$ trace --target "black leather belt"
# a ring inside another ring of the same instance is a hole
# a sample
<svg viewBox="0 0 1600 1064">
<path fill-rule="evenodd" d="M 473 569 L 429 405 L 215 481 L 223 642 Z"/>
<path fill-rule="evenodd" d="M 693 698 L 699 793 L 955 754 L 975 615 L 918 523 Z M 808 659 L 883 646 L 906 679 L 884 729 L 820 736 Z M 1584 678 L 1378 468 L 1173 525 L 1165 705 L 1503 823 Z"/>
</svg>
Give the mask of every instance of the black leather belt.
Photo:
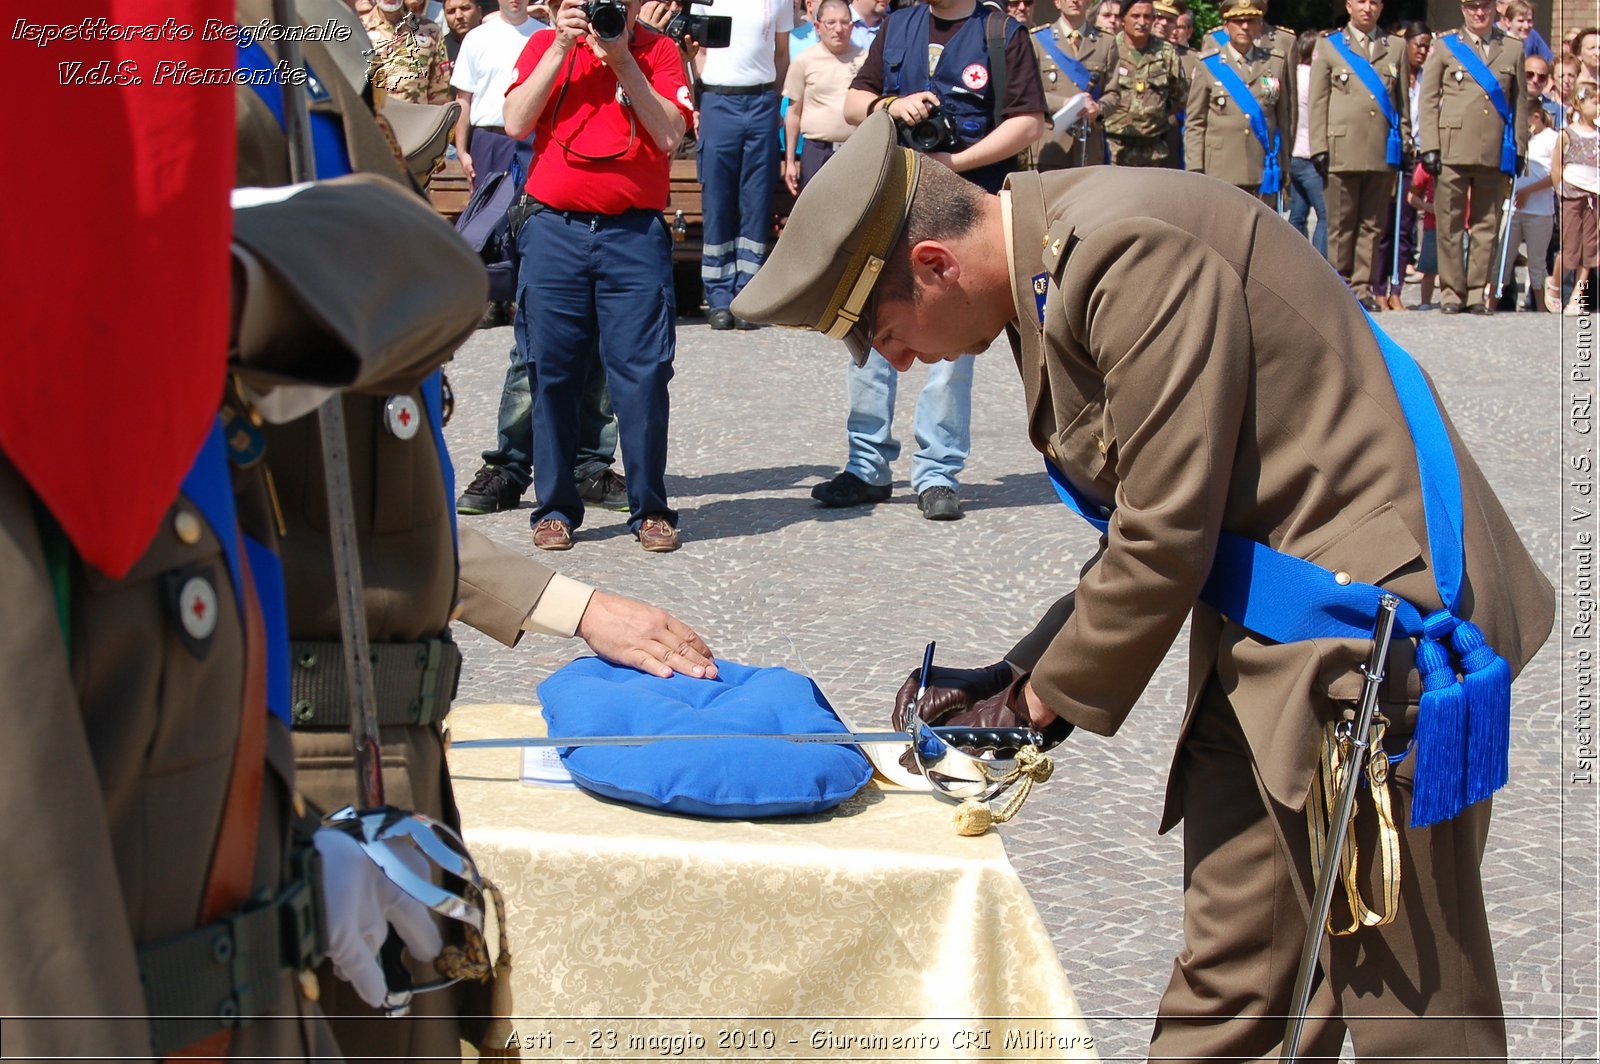
<svg viewBox="0 0 1600 1064">
<path fill-rule="evenodd" d="M 482 126 L 476 126 L 472 127 L 473 132 L 487 132 L 497 134 L 503 136 L 508 136 L 505 127 L 497 125 L 486 125 Z"/>
<path fill-rule="evenodd" d="M 443 720 L 455 695 L 462 655 L 451 639 L 443 638 L 411 643 L 372 643 L 374 683 L 379 725 L 421 725 Z M 296 641 L 291 644 L 292 715 L 295 729 L 348 729 L 351 716 L 343 651 L 341 643 Z"/>
<path fill-rule="evenodd" d="M 320 860 L 310 844 L 297 847 L 290 858 L 296 875 L 272 900 L 232 913 L 201 927 L 137 948 L 137 961 L 149 1019 L 153 1056 L 160 1058 L 225 1029 L 237 1027 L 278 1009 L 284 974 L 289 971 L 308 971 L 320 963 L 328 947 L 321 889 Z"/>
<path fill-rule="evenodd" d="M 703 84 L 700 89 L 704 93 L 735 96 L 752 95 L 758 95 L 774 91 L 774 83 L 764 83 L 756 85 L 736 86 L 726 86 Z"/>
</svg>

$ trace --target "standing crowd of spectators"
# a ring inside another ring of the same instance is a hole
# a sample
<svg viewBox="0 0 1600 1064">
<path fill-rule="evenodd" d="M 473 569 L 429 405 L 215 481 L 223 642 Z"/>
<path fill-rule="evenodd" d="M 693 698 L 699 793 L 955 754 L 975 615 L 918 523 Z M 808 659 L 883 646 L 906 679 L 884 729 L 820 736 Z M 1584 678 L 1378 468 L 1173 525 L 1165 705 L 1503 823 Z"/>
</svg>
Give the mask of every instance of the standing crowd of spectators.
<svg viewBox="0 0 1600 1064">
<path fill-rule="evenodd" d="M 1575 314 L 1590 307 L 1597 254 L 1595 112 L 1600 29 L 1576 29 L 1553 48 L 1537 32 L 1527 0 L 1461 0 L 1462 29 L 1438 34 L 1422 22 L 1385 23 L 1383 0 L 1343 0 L 1344 25 L 1294 34 L 1268 21 L 1267 0 L 1223 0 L 1221 24 L 1200 35 L 1185 0 L 1053 0 L 1054 12 L 1035 11 L 1045 0 L 763 0 L 708 6 L 622 0 L 628 45 L 598 37 L 582 0 L 553 0 L 554 13 L 509 0 L 484 17 L 470 0 L 446 0 L 447 34 L 426 17 L 427 0 L 379 0 L 363 15 L 377 53 L 400 57 L 378 77 L 390 92 L 433 101 L 441 65 L 464 109 L 454 148 L 475 185 L 514 166 L 526 193 L 512 214 L 524 252 L 499 437 L 459 504 L 463 513 L 509 510 L 536 483 L 535 545 L 567 550 L 586 501 L 625 509 L 646 550 L 674 550 L 679 540 L 663 482 L 674 331 L 670 239 L 661 221 L 671 157 L 683 137 L 695 140 L 705 219 L 701 274 L 711 329 L 748 329 L 729 306 L 762 263 L 773 234 L 772 193 L 779 184 L 797 195 L 869 113 L 887 110 L 907 143 L 991 191 L 1014 169 L 1108 165 L 1181 168 L 1214 176 L 1272 204 L 1325 255 L 1369 313 L 1435 308 L 1446 314 L 1536 309 Z M 958 481 L 970 448 L 972 359 L 932 366 L 915 403 L 910 484 L 927 519 L 963 517 Z M 840 472 L 811 491 L 824 507 L 869 506 L 892 498 L 892 467 L 902 448 L 892 431 L 898 376 L 876 352 L 847 369 L 846 459 Z M 683 14 L 701 17 L 688 31 L 661 32 Z M 612 472 L 619 436 L 629 477 Z M 706 47 L 706 14 L 725 22 Z M 1420 303 L 1402 302 L 1405 284 L 1420 283 Z M 860 311 L 840 292 L 843 322 Z M 1516 266 L 1526 266 L 1527 289 L 1518 295 Z"/>
</svg>

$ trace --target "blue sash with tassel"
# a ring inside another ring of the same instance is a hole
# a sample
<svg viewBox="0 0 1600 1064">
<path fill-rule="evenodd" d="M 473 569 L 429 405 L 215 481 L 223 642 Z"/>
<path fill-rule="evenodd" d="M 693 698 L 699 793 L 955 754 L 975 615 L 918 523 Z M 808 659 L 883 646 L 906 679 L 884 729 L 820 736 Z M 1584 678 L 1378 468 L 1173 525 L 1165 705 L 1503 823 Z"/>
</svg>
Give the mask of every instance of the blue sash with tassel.
<svg viewBox="0 0 1600 1064">
<path fill-rule="evenodd" d="M 1515 176 L 1517 151 L 1515 136 L 1515 119 L 1511 107 L 1497 78 L 1472 47 L 1454 33 L 1443 35 L 1440 39 L 1483 91 L 1503 122 L 1503 132 L 1500 171 L 1508 175 Z"/>
<path fill-rule="evenodd" d="M 1079 60 L 1069 55 L 1057 45 L 1054 39 L 1051 26 L 1042 26 L 1032 31 L 1033 38 L 1063 72 L 1083 91 L 1089 92 L 1093 99 L 1098 100 L 1103 87 L 1098 85 L 1095 78 Z"/>
<path fill-rule="evenodd" d="M 1269 136 L 1264 111 L 1245 83 L 1218 52 L 1206 57 L 1202 61 L 1222 85 L 1225 91 L 1234 99 L 1248 120 L 1252 132 L 1265 151 L 1263 174 L 1258 192 L 1265 195 L 1274 195 L 1280 190 L 1282 181 L 1281 164 L 1279 157 L 1281 148 L 1280 131 L 1273 130 Z M 1279 91 L 1287 91 L 1287 86 L 1281 86 Z"/>
<path fill-rule="evenodd" d="M 1420 828 L 1451 819 L 1469 805 L 1490 796 L 1508 781 L 1511 669 L 1474 624 L 1456 615 L 1464 576 L 1463 509 L 1459 468 L 1440 412 L 1420 367 L 1369 318 L 1416 449 L 1433 571 L 1443 608 L 1428 614 L 1402 600 L 1395 628 L 1418 641 L 1416 659 L 1423 687 L 1414 742 L 1416 754 L 1411 826 Z M 1220 534 L 1212 569 L 1200 593 L 1201 601 L 1257 635 L 1281 644 L 1316 638 L 1371 638 L 1382 588 L 1362 583 L 1339 584 L 1332 573 L 1316 564 L 1225 531 Z M 1048 459 L 1045 467 L 1062 501 L 1104 534 L 1112 514 L 1081 494 Z"/>
<path fill-rule="evenodd" d="M 1386 162 L 1388 166 L 1399 169 L 1403 161 L 1403 145 L 1400 127 L 1400 117 L 1379 74 L 1369 60 L 1350 49 L 1342 31 L 1330 35 L 1327 39 L 1330 45 L 1346 62 L 1380 107 L 1389 126 L 1388 140 L 1386 146 Z"/>
</svg>

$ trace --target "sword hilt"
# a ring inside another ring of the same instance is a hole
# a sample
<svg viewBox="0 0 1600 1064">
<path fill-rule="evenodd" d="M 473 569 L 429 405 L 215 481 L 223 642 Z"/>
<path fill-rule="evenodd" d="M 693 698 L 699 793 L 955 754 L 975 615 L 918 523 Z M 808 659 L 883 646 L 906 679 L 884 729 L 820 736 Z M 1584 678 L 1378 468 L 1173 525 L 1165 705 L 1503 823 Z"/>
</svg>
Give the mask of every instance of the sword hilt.
<svg viewBox="0 0 1600 1064">
<path fill-rule="evenodd" d="M 936 727 L 931 730 L 949 745 L 964 749 L 977 749 L 987 751 L 1014 751 L 1026 746 L 1039 746 L 1041 739 L 1038 733 L 1028 728 L 986 728 Z"/>
</svg>

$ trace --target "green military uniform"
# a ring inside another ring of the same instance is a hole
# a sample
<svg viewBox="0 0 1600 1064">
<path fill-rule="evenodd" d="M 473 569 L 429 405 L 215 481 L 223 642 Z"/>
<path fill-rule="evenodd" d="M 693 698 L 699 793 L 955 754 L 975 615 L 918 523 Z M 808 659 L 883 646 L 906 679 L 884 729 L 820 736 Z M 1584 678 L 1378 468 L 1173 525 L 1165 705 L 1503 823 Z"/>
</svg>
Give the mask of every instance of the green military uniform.
<svg viewBox="0 0 1600 1064">
<path fill-rule="evenodd" d="M 1115 515 L 1071 599 L 1011 656 L 1044 706 L 1075 726 L 1108 736 L 1123 726 L 1186 620 L 1190 620 L 1190 688 L 1161 829 L 1185 819 L 1185 944 L 1156 1019 L 1152 1060 L 1262 1059 L 1280 1044 L 1311 893 L 1305 805 L 1326 727 L 1358 698 L 1367 640 L 1346 637 L 1279 643 L 1253 633 L 1199 599 L 1224 531 L 1317 563 L 1339 580 L 1382 585 L 1427 613 L 1440 608 L 1414 445 L 1373 328 L 1319 255 L 1261 202 L 1217 183 L 1154 171 L 1133 175 L 1100 169 L 1012 174 L 1000 196 L 962 205 L 972 227 L 944 235 L 961 268 L 961 289 L 932 277 L 915 280 L 921 299 L 871 304 L 875 279 L 911 269 L 897 243 L 930 164 L 895 146 L 892 121 L 869 119 L 797 203 L 784 237 L 734 306 L 741 318 L 826 331 L 858 353 L 879 336 L 875 315 L 894 314 L 886 356 L 917 358 L 894 348 L 902 334 L 927 341 L 954 318 L 1005 320 L 1022 380 L 1028 438 L 1092 506 Z M 1428 829 L 1408 827 L 1413 758 L 1405 759 L 1389 788 L 1404 871 L 1395 921 L 1326 942 L 1305 1052 L 1336 1056 L 1347 1030 L 1360 1059 L 1503 1057 L 1505 1032 L 1479 873 L 1490 807 L 1483 801 Z M 1516 674 L 1549 636 L 1555 597 L 1481 473 L 1445 422 L 1460 474 L 1465 570 L 1473 592 L 1463 610 Z M 1420 683 L 1407 637 L 1394 642 L 1381 699 L 1396 750 L 1414 730 Z M 1369 898 L 1373 849 L 1370 804 L 1357 826 Z M 979 328 L 951 341 L 977 347 Z M 967 196 L 953 180 L 942 194 Z"/>
<path fill-rule="evenodd" d="M 1418 105 L 1421 117 L 1418 152 L 1439 152 L 1442 166 L 1435 193 L 1439 275 L 1444 309 L 1485 307 L 1484 294 L 1491 277 L 1503 200 L 1508 192 L 1509 179 L 1499 168 L 1505 125 L 1481 88 L 1442 40 L 1436 40 L 1424 64 Z M 1458 36 L 1488 65 L 1512 110 L 1517 155 L 1525 155 L 1528 137 L 1522 43 L 1491 27 L 1484 39 L 1474 38 L 1466 29 L 1445 36 Z M 1462 262 L 1461 245 L 1464 234 L 1468 238 L 1465 268 Z M 1471 230 L 1467 231 L 1468 197 L 1471 201 Z"/>
<path fill-rule="evenodd" d="M 453 616 L 507 645 L 516 645 L 535 606 L 552 609 L 550 632 L 572 636 L 590 591 L 527 557 L 494 544 L 474 528 L 454 529 L 453 510 L 426 402 L 415 381 L 403 387 L 343 399 L 369 636 L 373 644 L 387 801 L 458 826 L 440 727 L 454 693 L 461 658 L 448 634 Z M 319 431 L 313 418 L 266 428 L 266 463 L 272 471 L 287 532 L 282 543 L 293 666 L 294 742 L 301 791 L 314 809 L 327 812 L 357 801 L 336 600 L 327 591 L 333 584 Z M 460 1015 L 484 1010 L 464 1003 L 461 987 L 418 996 L 406 1021 L 374 1022 L 376 1014 L 341 982 L 322 998 L 339 1043 L 351 1056 L 396 1059 L 456 1057 L 464 1035 Z M 430 339 L 428 371 L 438 367 L 471 332 L 482 309 L 482 293 L 468 316 L 418 315 L 418 308 L 436 309 L 434 301 L 401 284 L 377 287 L 387 298 L 372 314 L 375 329 L 398 329 Z M 341 77 L 323 79 L 331 97 L 315 106 L 340 118 L 353 168 L 411 188 L 370 113 Z M 252 88 L 239 91 L 239 183 L 271 186 L 288 181 L 287 150 L 281 128 Z M 315 70 L 333 69 L 326 53 L 308 43 L 305 58 Z M 264 0 L 238 0 L 245 21 Z M 462 268 L 485 284 L 480 265 Z M 434 973 L 417 970 L 418 981 L 435 979 Z"/>
<path fill-rule="evenodd" d="M 1185 124 L 1185 167 L 1191 171 L 1204 173 L 1254 193 L 1261 185 L 1266 152 L 1239 103 L 1208 68 L 1209 59 L 1199 65 L 1189 91 Z M 1295 130 L 1289 123 L 1293 84 L 1281 58 L 1256 46 L 1242 56 L 1230 45 L 1215 54 L 1238 74 L 1262 109 L 1270 141 L 1276 133 L 1281 180 L 1277 191 L 1285 189 Z"/>
<path fill-rule="evenodd" d="M 361 19 L 369 35 L 374 84 L 386 93 L 414 103 L 446 103 L 454 98 L 449 83 L 449 66 L 442 40 L 442 31 L 436 23 L 408 12 L 392 25 L 379 8 L 375 7 Z"/>
<path fill-rule="evenodd" d="M 145 1058 L 230 1029 L 202 1021 L 224 1003 L 251 1021 L 234 1029 L 232 1053 L 262 1059 L 324 1059 L 338 1050 L 278 946 L 280 930 L 263 937 L 227 930 L 220 913 L 194 934 L 217 852 L 242 829 L 256 839 L 243 856 L 249 897 L 274 898 L 291 879 L 289 832 L 295 774 L 289 732 L 250 692 L 265 668 L 264 623 L 254 604 L 240 610 L 223 550 L 243 532 L 269 547 L 276 541 L 269 487 L 257 461 L 236 460 L 234 494 L 239 527 L 212 527 L 195 499 L 177 497 L 142 557 L 117 581 L 50 547 L 61 535 L 36 518 L 28 489 L 0 454 L 0 564 L 8 575 L 0 608 L 8 738 L 0 747 L 0 779 L 15 811 L 5 832 L 13 924 L 0 984 L 7 1053 Z M 286 201 L 234 212 L 234 371 L 254 393 L 280 395 L 294 384 L 387 391 L 411 386 L 427 332 L 368 330 L 364 318 L 393 297 L 424 303 L 470 328 L 483 294 L 474 259 L 447 224 L 412 197 L 364 178 L 316 185 Z M 255 803 L 224 815 L 233 781 L 255 776 Z M 252 406 L 235 391 L 225 405 L 245 423 Z M 65 579 L 66 597 L 57 600 L 52 577 Z M 205 607 L 188 618 L 181 607 L 194 601 Z M 49 838 L 71 842 L 64 854 Z M 69 619 L 66 641 L 57 611 Z"/>
<path fill-rule="evenodd" d="M 1410 146 L 1409 95 L 1405 88 L 1406 54 L 1404 38 L 1383 35 L 1375 29 L 1370 37 L 1351 26 L 1330 32 L 1318 42 L 1312 63 L 1308 93 L 1310 149 L 1313 156 L 1327 154 L 1328 257 L 1331 264 L 1344 277 L 1359 300 L 1371 300 L 1371 285 L 1390 265 L 1379 261 L 1379 249 L 1396 190 L 1396 170 L 1386 162 L 1390 128 L 1382 109 L 1347 60 L 1325 39 L 1338 35 L 1354 55 L 1368 60 L 1384 86 L 1388 100 L 1399 118 L 1402 143 Z"/>
<path fill-rule="evenodd" d="M 1032 34 L 1048 111 L 1053 115 L 1074 95 L 1084 91 L 1101 98 L 1113 79 L 1116 58 L 1113 38 L 1094 29 L 1087 21 L 1076 30 L 1063 17 L 1051 25 L 1034 29 Z M 1103 163 L 1107 161 L 1105 134 L 1099 119 L 1083 124 L 1084 137 L 1074 128 L 1059 134 L 1048 130 L 1035 150 L 1037 169 L 1048 170 Z M 1057 63 L 1046 41 L 1065 55 L 1078 60 L 1090 74 L 1090 84 L 1079 84 Z"/>
<path fill-rule="evenodd" d="M 1109 143 L 1112 163 L 1124 166 L 1161 166 L 1176 165 L 1168 142 L 1169 130 L 1177 124 L 1177 115 L 1183 110 L 1188 88 L 1175 47 L 1152 36 L 1143 49 L 1135 48 L 1119 30 L 1114 39 L 1115 64 L 1111 73 L 1112 81 L 1101 101 L 1103 126 Z"/>
</svg>

